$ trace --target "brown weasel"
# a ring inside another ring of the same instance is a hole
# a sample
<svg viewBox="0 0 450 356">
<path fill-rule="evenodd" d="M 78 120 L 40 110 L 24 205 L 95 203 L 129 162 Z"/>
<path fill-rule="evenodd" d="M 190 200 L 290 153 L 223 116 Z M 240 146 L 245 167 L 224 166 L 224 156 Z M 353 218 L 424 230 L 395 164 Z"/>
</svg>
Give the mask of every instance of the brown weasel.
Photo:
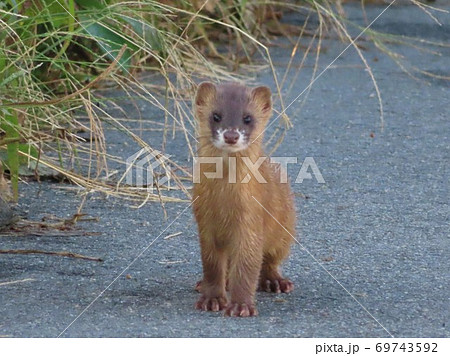
<svg viewBox="0 0 450 356">
<path fill-rule="evenodd" d="M 263 131 L 272 111 L 271 93 L 269 88 L 262 86 L 251 89 L 236 83 L 217 85 L 207 82 L 199 84 L 194 104 L 199 131 L 198 157 L 223 157 L 223 178 L 207 178 L 204 173 L 216 172 L 216 163 L 201 163 L 199 169 L 200 174 L 193 190 L 193 208 L 198 227 L 203 268 L 203 280 L 198 284 L 201 295 L 195 308 L 207 311 L 217 311 L 225 309 L 225 316 L 257 316 L 254 298 L 259 283 L 260 290 L 289 293 L 293 288 L 293 283 L 280 274 L 279 265 L 288 255 L 295 231 L 295 213 L 293 197 L 288 184 L 280 182 L 280 165 L 269 162 L 262 149 Z M 259 159 L 263 160 L 258 170 L 260 177 L 246 162 L 256 163 Z M 230 294 L 230 300 L 226 299 L 228 289 Z"/>
</svg>

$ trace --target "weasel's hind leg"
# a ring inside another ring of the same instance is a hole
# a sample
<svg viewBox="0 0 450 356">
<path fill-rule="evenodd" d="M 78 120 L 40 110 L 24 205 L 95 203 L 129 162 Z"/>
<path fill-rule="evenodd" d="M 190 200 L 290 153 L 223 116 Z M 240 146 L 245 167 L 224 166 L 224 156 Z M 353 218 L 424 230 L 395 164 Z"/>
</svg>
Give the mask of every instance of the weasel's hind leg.
<svg viewBox="0 0 450 356">
<path fill-rule="evenodd" d="M 276 220 L 271 217 L 267 217 L 265 224 L 265 228 L 266 234 L 264 242 L 263 257 L 263 262 L 261 268 L 259 282 L 259 290 L 268 292 L 281 293 L 288 293 L 293 290 L 294 284 L 288 279 L 284 278 L 280 272 L 280 264 L 289 256 L 290 248 L 295 239 L 295 216 L 294 209 L 292 206 L 286 215 L 278 212 L 278 214 L 272 213 L 276 216 Z"/>
<path fill-rule="evenodd" d="M 294 284 L 288 279 L 283 277 L 279 270 L 279 267 L 281 263 L 287 256 L 289 252 L 289 247 L 283 251 L 273 251 L 265 253 L 263 259 L 263 263 L 261 269 L 259 281 L 259 290 L 261 291 L 279 293 L 290 293 L 294 288 Z"/>
</svg>

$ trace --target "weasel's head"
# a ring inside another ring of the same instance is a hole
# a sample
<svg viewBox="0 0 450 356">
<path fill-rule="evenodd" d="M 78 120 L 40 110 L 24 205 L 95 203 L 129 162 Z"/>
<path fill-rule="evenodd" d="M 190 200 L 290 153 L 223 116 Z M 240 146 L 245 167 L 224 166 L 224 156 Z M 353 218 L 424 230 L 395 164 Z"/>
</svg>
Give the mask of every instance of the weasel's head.
<svg viewBox="0 0 450 356">
<path fill-rule="evenodd" d="M 252 89 L 237 83 L 233 83 L 218 85 L 208 82 L 204 82 L 199 85 L 195 99 L 195 108 L 196 116 L 199 121 L 200 131 L 200 136 L 210 138 L 214 146 L 226 152 L 236 152 L 244 150 L 256 139 L 260 137 L 269 118 L 272 110 L 271 95 L 270 89 L 264 86 L 257 87 Z"/>
</svg>

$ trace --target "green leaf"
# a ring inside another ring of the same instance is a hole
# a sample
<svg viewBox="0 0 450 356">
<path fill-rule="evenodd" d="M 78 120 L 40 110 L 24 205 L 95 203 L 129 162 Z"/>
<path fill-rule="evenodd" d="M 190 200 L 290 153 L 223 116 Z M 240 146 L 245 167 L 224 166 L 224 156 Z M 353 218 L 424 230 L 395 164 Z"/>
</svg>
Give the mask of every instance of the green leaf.
<svg viewBox="0 0 450 356">
<path fill-rule="evenodd" d="M 35 158 L 38 158 L 39 153 L 37 149 L 32 145 L 25 143 L 19 143 L 19 151 L 22 152 L 26 153 Z M 19 161 L 22 165 L 22 163 L 27 163 L 28 161 L 27 157 L 23 156 L 20 156 Z"/>
<path fill-rule="evenodd" d="M 123 20 L 130 24 L 135 32 L 149 44 L 153 51 L 162 51 L 163 47 L 163 42 L 159 31 L 155 28 L 142 21 L 137 20 L 126 16 L 120 16 Z"/>
<path fill-rule="evenodd" d="M 106 4 L 99 0 L 75 0 L 75 1 L 81 8 L 88 9 L 102 9 L 106 8 Z"/>
<path fill-rule="evenodd" d="M 40 162 L 30 159 L 23 155 L 19 155 L 18 176 L 23 177 L 34 177 L 36 173 L 42 178 L 51 178 L 56 177 L 58 173 Z M 19 152 L 23 152 L 37 159 L 39 155 L 38 150 L 33 146 L 29 144 L 23 143 L 19 143 Z M 7 151 L 2 151 L 0 147 L 0 161 L 5 162 L 4 166 L 10 171 L 10 166 Z"/>
<path fill-rule="evenodd" d="M 5 69 L 6 65 L 6 56 L 3 50 L 0 47 L 0 79 L 2 79 L 4 75 L 2 72 Z"/>
<path fill-rule="evenodd" d="M 13 81 L 18 78 L 25 75 L 26 73 L 27 72 L 22 69 L 12 73 L 1 82 L 0 83 L 0 87 L 3 87 L 10 82 Z M 0 63 L 0 70 L 1 70 L 4 64 Z"/>
<path fill-rule="evenodd" d="M 124 37 L 122 37 L 116 33 L 121 33 L 121 30 L 98 21 L 98 20 L 85 16 L 81 16 L 84 31 L 90 35 L 97 41 L 102 52 L 106 53 L 113 61 L 117 54 L 125 43 L 128 47 L 119 61 L 120 66 L 128 71 L 130 66 L 132 53 L 130 49 L 137 50 L 137 47 Z M 110 28 L 110 27 L 114 29 L 114 33 Z"/>
<path fill-rule="evenodd" d="M 73 20 L 72 16 L 69 12 L 69 10 L 66 5 L 64 0 L 57 0 L 59 1 L 51 0 L 41 0 L 49 16 L 46 20 L 52 23 L 55 29 L 65 26 Z"/>
<path fill-rule="evenodd" d="M 11 177 L 11 183 L 13 191 L 13 197 L 16 202 L 18 199 L 18 183 L 19 161 L 19 142 L 14 142 L 7 144 L 7 156 L 6 165 L 9 169 Z M 6 138 L 19 138 L 18 123 L 18 119 L 16 114 L 11 114 L 9 111 L 0 122 L 0 126 L 2 130 L 6 133 Z"/>
</svg>

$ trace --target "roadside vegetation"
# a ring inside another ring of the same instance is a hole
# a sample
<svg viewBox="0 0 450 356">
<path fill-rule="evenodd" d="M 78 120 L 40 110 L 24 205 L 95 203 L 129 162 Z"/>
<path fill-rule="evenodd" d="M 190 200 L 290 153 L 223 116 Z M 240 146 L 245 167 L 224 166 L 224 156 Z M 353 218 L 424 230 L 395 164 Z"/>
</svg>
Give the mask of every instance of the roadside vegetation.
<svg viewBox="0 0 450 356">
<path fill-rule="evenodd" d="M 123 162 L 123 158 L 108 149 L 104 127 L 113 127 L 136 143 L 136 151 L 141 147 L 153 153 L 154 149 L 128 126 L 127 115 L 121 111 L 121 103 L 144 101 L 163 112 L 152 120 L 152 129 L 160 131 L 165 144 L 176 135 L 182 136 L 190 153 L 195 152 L 195 129 L 190 102 L 197 80 L 243 80 L 251 78 L 263 67 L 272 70 L 274 86 L 278 92 L 290 90 L 292 82 L 302 68 L 307 58 L 313 57 L 315 64 L 311 81 L 319 72 L 318 61 L 326 37 L 336 37 L 356 49 L 376 91 L 380 107 L 380 125 L 383 124 L 382 96 L 370 67 L 364 56 L 364 47 L 350 35 L 350 28 L 363 30 L 346 20 L 341 1 L 323 0 L 290 1 L 284 2 L 261 0 L 158 1 L 146 0 L 128 1 L 116 0 L 1 0 L 0 5 L 0 197 L 17 202 L 20 179 L 50 179 L 67 180 L 83 188 L 85 192 L 100 191 L 136 201 L 140 205 L 153 201 L 162 203 L 181 199 L 158 187 L 152 192 L 125 184 L 122 176 L 110 170 L 111 162 Z M 361 39 L 372 42 L 413 77 L 433 75 L 413 66 L 389 48 L 389 44 L 400 42 L 437 56 L 443 44 L 367 30 Z M 269 50 L 276 36 L 285 36 L 291 42 L 291 60 L 285 73 L 277 76 Z M 185 182 L 189 180 L 190 170 L 168 159 L 164 166 L 188 200 L 189 194 Z M 277 129 L 269 140 L 270 148 L 274 148 L 282 141 L 285 130 L 296 122 L 282 111 L 286 105 L 281 100 L 275 103 L 282 115 Z M 285 24 L 282 20 L 285 12 L 296 12 L 303 21 L 300 25 Z M 410 0 L 414 5 L 422 8 L 425 16 L 430 16 L 437 21 L 433 14 L 437 11 L 427 3 Z M 155 73 L 162 79 L 160 84 L 139 79 L 148 73 Z M 123 93 L 122 97 L 109 97 L 106 89 L 119 88 Z M 112 115 L 107 108 L 116 108 L 119 115 Z M 361 11 L 371 1 L 362 1 Z"/>
</svg>

